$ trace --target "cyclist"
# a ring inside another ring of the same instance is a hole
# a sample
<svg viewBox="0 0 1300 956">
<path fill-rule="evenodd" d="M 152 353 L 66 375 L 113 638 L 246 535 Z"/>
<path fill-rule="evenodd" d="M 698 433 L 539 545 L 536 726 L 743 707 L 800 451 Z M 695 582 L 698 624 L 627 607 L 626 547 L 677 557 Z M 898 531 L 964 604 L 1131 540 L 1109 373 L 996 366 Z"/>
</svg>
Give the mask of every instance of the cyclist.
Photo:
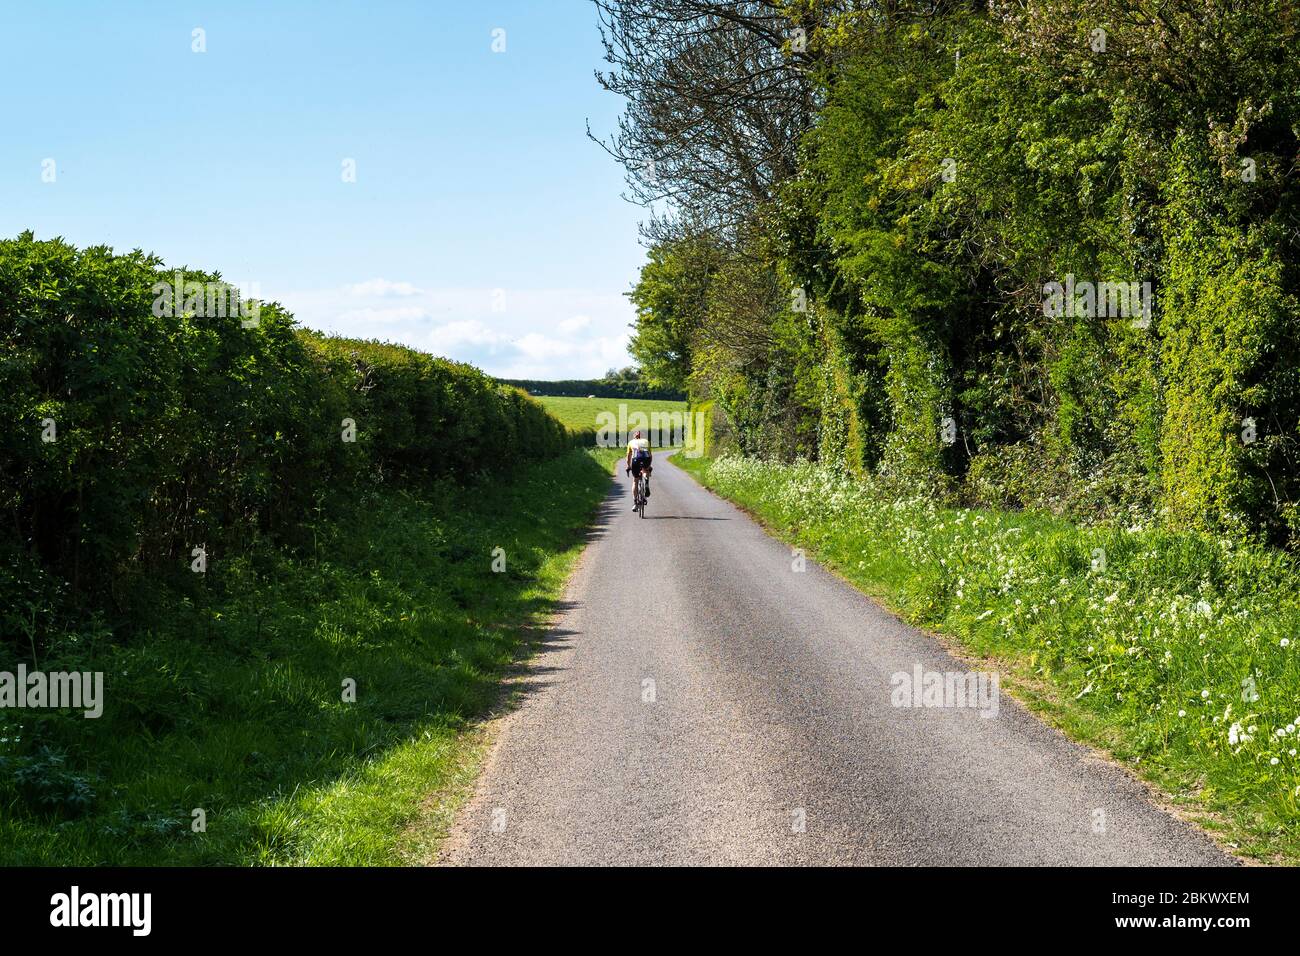
<svg viewBox="0 0 1300 956">
<path fill-rule="evenodd" d="M 625 462 L 625 473 L 631 474 L 634 486 L 637 477 L 643 470 L 645 473 L 645 492 L 647 499 L 650 494 L 650 476 L 652 472 L 652 456 L 649 441 L 642 437 L 641 431 L 637 430 L 633 438 L 629 440 Z"/>
</svg>

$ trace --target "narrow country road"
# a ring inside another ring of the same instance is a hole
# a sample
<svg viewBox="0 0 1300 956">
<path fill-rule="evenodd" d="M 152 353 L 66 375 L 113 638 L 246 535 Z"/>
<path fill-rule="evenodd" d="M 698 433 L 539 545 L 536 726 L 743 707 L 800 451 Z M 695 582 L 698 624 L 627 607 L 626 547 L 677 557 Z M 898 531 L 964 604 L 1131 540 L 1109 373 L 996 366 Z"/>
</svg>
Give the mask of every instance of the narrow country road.
<svg viewBox="0 0 1300 956">
<path fill-rule="evenodd" d="M 995 717 L 962 707 L 908 709 L 891 704 L 894 673 L 967 671 L 933 639 L 906 625 L 809 560 L 805 572 L 794 571 L 790 549 L 769 537 L 750 519 L 659 457 L 646 519 L 635 516 L 622 470 L 566 594 L 565 607 L 539 653 L 528 663 L 520 706 L 505 718 L 472 800 L 462 809 L 441 861 L 453 864 L 1227 865 L 1233 862 L 1198 831 L 1153 806 L 1142 786 L 1029 715 L 1004 693 Z"/>
</svg>

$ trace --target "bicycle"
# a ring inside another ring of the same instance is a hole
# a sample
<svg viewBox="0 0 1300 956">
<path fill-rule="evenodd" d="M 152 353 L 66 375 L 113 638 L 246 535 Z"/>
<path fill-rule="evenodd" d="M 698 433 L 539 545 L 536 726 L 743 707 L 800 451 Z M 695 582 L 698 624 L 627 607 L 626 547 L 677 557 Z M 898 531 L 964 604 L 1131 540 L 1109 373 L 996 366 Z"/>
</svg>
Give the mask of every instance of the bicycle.
<svg viewBox="0 0 1300 956">
<path fill-rule="evenodd" d="M 640 472 L 636 476 L 634 488 L 634 510 L 638 513 L 641 518 L 645 518 L 645 506 L 647 502 L 646 487 L 646 476 L 644 472 Z"/>
</svg>

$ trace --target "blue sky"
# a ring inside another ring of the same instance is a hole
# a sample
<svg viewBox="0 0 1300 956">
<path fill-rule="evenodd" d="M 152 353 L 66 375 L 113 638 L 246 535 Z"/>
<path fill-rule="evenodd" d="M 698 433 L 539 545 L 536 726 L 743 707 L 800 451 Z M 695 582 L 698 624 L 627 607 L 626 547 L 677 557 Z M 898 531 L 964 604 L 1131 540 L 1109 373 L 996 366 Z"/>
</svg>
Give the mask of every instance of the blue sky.
<svg viewBox="0 0 1300 956">
<path fill-rule="evenodd" d="M 625 297 L 643 257 L 635 228 L 645 212 L 621 199 L 622 171 L 584 132 L 610 132 L 623 105 L 592 78 L 602 56 L 594 9 L 587 0 L 519 2 L 287 2 L 164 2 L 49 0 L 0 5 L 0 58 L 10 79 L 0 90 L 0 235 L 31 229 L 40 237 L 155 252 L 169 264 L 209 269 L 288 307 L 307 326 L 350 335 L 388 339 L 457 358 L 507 377 L 590 377 L 629 362 L 625 345 L 633 312 Z M 344 160 L 355 160 L 356 182 L 344 182 Z M 202 29 L 207 52 L 194 53 L 194 29 Z M 504 30 L 505 52 L 491 50 L 496 29 Z M 54 182 L 43 182 L 46 160 L 53 160 Z"/>
</svg>

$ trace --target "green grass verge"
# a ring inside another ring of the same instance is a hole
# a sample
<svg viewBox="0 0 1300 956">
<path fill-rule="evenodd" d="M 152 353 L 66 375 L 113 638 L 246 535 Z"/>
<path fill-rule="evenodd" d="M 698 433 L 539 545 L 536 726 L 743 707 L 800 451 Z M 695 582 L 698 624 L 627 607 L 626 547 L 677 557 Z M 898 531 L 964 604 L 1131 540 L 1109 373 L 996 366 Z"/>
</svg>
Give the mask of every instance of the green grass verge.
<svg viewBox="0 0 1300 956">
<path fill-rule="evenodd" d="M 613 451 L 577 452 L 523 468 L 512 481 L 340 495 L 327 504 L 303 555 L 270 548 L 228 563 L 214 556 L 198 601 L 160 585 L 157 612 L 145 626 L 110 643 L 66 634 L 42 668 L 105 671 L 105 714 L 95 721 L 59 711 L 0 711 L 0 864 L 121 865 L 183 864 L 374 865 L 429 859 L 477 770 L 479 721 L 500 699 L 500 678 L 521 650 L 527 627 L 540 623 L 553 607 L 582 544 L 582 532 L 607 490 Z M 195 809 L 206 813 L 206 832 L 193 832 Z M 356 702 L 344 701 L 344 680 L 356 681 Z M 500 547 L 505 569 L 493 572 L 494 549 Z"/>
<path fill-rule="evenodd" d="M 599 417 L 602 413 L 613 413 L 616 422 L 626 422 L 628 416 L 639 413 L 649 417 L 655 412 L 685 415 L 687 411 L 687 403 L 683 401 L 606 398 L 551 397 L 539 396 L 535 399 L 544 406 L 550 414 L 572 429 L 585 429 L 598 428 L 602 423 Z M 623 417 L 619 418 L 621 405 L 626 408 Z M 654 423 L 650 420 L 643 428 Z"/>
<path fill-rule="evenodd" d="M 1048 515 L 937 507 L 931 500 L 893 498 L 871 484 L 807 464 L 784 465 L 734 458 L 676 461 L 704 485 L 747 509 L 774 532 L 910 621 L 955 638 L 955 651 L 996 661 L 1018 698 L 1075 738 L 1099 747 L 1168 794 L 1172 802 L 1241 854 L 1268 862 L 1300 863 L 1300 743 L 1300 572 L 1289 558 L 1263 547 L 1160 528 L 1080 527 Z"/>
</svg>

